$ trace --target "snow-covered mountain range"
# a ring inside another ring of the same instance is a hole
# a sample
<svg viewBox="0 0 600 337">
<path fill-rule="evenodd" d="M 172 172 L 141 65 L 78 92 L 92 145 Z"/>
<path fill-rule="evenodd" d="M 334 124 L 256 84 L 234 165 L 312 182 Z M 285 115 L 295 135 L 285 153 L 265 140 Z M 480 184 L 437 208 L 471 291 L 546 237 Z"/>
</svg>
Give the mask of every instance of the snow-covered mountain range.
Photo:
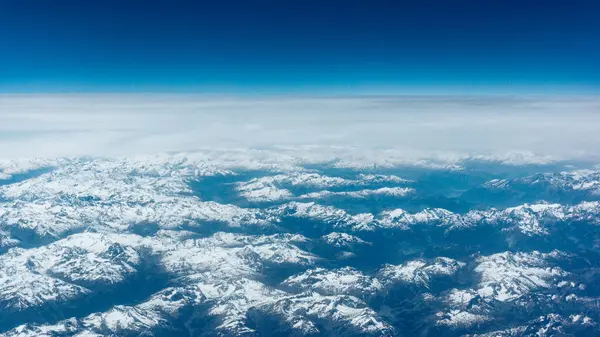
<svg viewBox="0 0 600 337">
<path fill-rule="evenodd" d="M 579 168 L 536 165 L 543 173 L 531 173 L 532 167 L 513 165 L 505 170 L 497 163 L 443 167 L 404 166 L 374 167 L 349 167 L 337 162 L 308 163 L 297 160 L 267 163 L 208 159 L 197 153 L 130 158 L 77 158 L 37 159 L 0 162 L 0 336 L 286 336 L 290 335 L 359 336 L 600 336 L 600 171 L 593 167 Z"/>
</svg>

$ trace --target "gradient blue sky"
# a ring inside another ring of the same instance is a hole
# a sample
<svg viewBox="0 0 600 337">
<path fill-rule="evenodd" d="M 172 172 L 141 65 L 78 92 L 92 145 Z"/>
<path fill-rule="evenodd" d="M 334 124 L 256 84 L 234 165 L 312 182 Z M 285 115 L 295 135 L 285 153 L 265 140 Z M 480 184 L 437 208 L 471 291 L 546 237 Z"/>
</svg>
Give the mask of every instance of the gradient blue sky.
<svg viewBox="0 0 600 337">
<path fill-rule="evenodd" d="M 252 1 L 54 0 L 0 0 L 0 92 L 155 91 L 232 92 L 302 92 L 435 93 L 479 92 L 538 93 L 560 92 L 577 93 L 600 92 L 600 1 L 507 0 L 501 1 L 325 1 L 302 0 Z"/>
</svg>

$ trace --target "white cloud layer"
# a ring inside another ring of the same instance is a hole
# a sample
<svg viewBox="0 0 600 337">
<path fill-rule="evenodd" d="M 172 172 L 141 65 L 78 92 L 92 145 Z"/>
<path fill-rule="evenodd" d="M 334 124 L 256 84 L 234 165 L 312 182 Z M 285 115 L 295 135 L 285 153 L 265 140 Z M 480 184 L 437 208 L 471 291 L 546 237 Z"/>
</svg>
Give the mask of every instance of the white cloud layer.
<svg viewBox="0 0 600 337">
<path fill-rule="evenodd" d="M 94 95 L 73 94 L 69 95 L 0 95 L 0 158 L 80 156 L 126 156 L 170 151 L 183 152 L 211 149 L 277 149 L 288 154 L 302 148 L 302 153 L 315 155 L 319 152 L 323 159 L 343 153 L 348 157 L 372 154 L 379 157 L 405 156 L 413 159 L 448 158 L 511 156 L 526 160 L 535 153 L 535 158 L 580 159 L 597 160 L 600 149 L 600 97 L 381 97 L 209 97 L 198 95 L 135 94 L 127 95 L 98 94 Z"/>
</svg>

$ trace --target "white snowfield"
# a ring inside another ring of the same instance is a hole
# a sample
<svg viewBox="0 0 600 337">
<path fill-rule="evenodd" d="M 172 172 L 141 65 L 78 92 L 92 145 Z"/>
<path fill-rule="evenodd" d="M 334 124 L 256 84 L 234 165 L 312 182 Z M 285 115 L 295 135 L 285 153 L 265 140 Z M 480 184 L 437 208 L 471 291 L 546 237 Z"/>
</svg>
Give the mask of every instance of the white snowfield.
<svg viewBox="0 0 600 337">
<path fill-rule="evenodd" d="M 320 199 L 333 197 L 337 196 L 341 197 L 360 198 L 379 195 L 402 197 L 410 193 L 414 192 L 414 189 L 406 187 L 383 187 L 376 189 L 360 189 L 360 188 L 376 184 L 383 184 L 387 183 L 400 184 L 409 184 L 409 181 L 393 175 L 383 175 L 363 174 L 359 175 L 357 179 L 352 180 L 343 178 L 326 176 L 315 173 L 310 173 L 298 172 L 300 173 L 283 174 L 252 179 L 250 181 L 238 184 L 237 189 L 244 198 L 254 202 L 300 199 Z M 319 189 L 317 192 L 312 192 L 295 196 L 292 192 L 284 188 L 286 186 Z M 359 190 L 347 191 L 329 191 L 328 188 L 354 188 Z"/>
<path fill-rule="evenodd" d="M 509 180 L 505 179 L 497 179 L 484 183 L 481 187 L 491 190 L 506 190 L 514 187 L 525 186 L 535 187 L 538 186 L 548 186 L 555 189 L 562 190 L 581 191 L 588 192 L 592 194 L 600 194 L 600 172 L 596 170 L 582 169 L 581 170 L 567 171 L 556 173 L 548 173 L 538 174 L 522 178 Z"/>
<path fill-rule="evenodd" d="M 597 225 L 600 218 L 600 201 L 586 201 L 571 206 L 541 202 L 502 209 L 476 210 L 460 213 L 438 208 L 426 208 L 416 213 L 394 208 L 378 213 L 354 213 L 319 201 L 330 197 L 375 198 L 381 196 L 404 198 L 418 192 L 414 182 L 392 174 L 357 174 L 355 178 L 341 177 L 314 172 L 295 161 L 282 158 L 261 162 L 261 153 L 235 161 L 226 154 L 197 154 L 109 159 L 37 159 L 0 162 L 0 308 L 2 325 L 15 316 L 14 325 L 0 332 L 0 336 L 106 336 L 153 331 L 171 332 L 182 325 L 191 336 L 213 331 L 221 335 L 252 335 L 278 321 L 276 333 L 302 335 L 318 334 L 340 336 L 358 335 L 399 336 L 383 300 L 389 294 L 411 292 L 425 293 L 447 282 L 459 283 L 463 288 L 449 288 L 431 297 L 441 305 L 430 318 L 436 328 L 460 329 L 495 320 L 489 308 L 495 303 L 517 304 L 538 290 L 562 289 L 562 295 L 578 303 L 587 300 L 574 295 L 578 288 L 570 285 L 569 273 L 551 262 L 570 258 L 558 250 L 547 252 L 532 251 L 473 254 L 462 259 L 446 257 L 415 257 L 396 263 L 382 263 L 377 269 L 365 271 L 341 261 L 327 261 L 316 247 L 349 254 L 360 249 L 378 251 L 369 234 L 407 235 L 424 228 L 440 229 L 443 235 L 484 225 L 535 239 L 547 237 L 557 222 L 563 225 L 582 220 Z M 240 197 L 253 202 L 271 202 L 267 207 L 247 207 L 205 199 L 195 193 L 191 182 L 232 177 L 258 169 L 268 171 L 264 176 L 226 184 Z M 578 171 L 550 177 L 551 184 L 567 189 L 596 191 L 598 172 Z M 106 296 L 130 292 L 150 275 L 167 279 L 131 301 L 97 305 Z M 322 224 L 325 232 L 314 236 L 286 231 L 286 225 L 292 220 L 310 228 L 312 223 Z M 584 313 L 565 317 L 545 317 L 543 321 L 559 321 L 573 325 L 595 325 Z M 40 316 L 51 310 L 71 315 L 54 319 Z M 511 181 L 485 183 L 486 188 L 505 188 Z M 461 282 L 462 274 L 475 275 L 477 283 Z M 512 336 L 509 330 L 494 332 L 486 336 Z M 74 307 L 83 308 L 78 314 L 66 309 Z M 314 192 L 294 194 L 295 190 L 306 189 Z M 25 175 L 9 184 L 1 184 L 20 175 Z M 184 314 L 190 320 L 177 326 Z M 512 329 L 517 336 L 520 326 Z"/>
<path fill-rule="evenodd" d="M 348 247 L 350 248 L 354 246 L 367 245 L 372 245 L 372 243 L 366 241 L 356 236 L 350 234 L 344 233 L 332 232 L 321 237 L 324 242 L 337 248 Z"/>
</svg>

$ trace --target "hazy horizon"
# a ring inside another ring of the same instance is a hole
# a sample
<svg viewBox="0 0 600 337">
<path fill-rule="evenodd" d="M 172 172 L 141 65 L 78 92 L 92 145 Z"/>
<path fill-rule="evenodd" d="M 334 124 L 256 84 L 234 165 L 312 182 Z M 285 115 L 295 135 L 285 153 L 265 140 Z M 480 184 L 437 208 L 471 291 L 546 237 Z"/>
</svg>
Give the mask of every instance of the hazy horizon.
<svg viewBox="0 0 600 337">
<path fill-rule="evenodd" d="M 214 96 L 171 94 L 79 94 L 44 95 L 22 95 L 0 95 L 0 152 L 3 157 L 34 156 L 131 155 L 158 152 L 190 152 L 209 149 L 265 149 L 317 147 L 326 153 L 350 155 L 357 151 L 366 156 L 387 151 L 391 157 L 404 157 L 411 160 L 480 156 L 505 156 L 511 153 L 523 153 L 560 160 L 597 158 L 600 138 L 597 128 L 600 123 L 600 96 L 332 96 Z"/>
</svg>

